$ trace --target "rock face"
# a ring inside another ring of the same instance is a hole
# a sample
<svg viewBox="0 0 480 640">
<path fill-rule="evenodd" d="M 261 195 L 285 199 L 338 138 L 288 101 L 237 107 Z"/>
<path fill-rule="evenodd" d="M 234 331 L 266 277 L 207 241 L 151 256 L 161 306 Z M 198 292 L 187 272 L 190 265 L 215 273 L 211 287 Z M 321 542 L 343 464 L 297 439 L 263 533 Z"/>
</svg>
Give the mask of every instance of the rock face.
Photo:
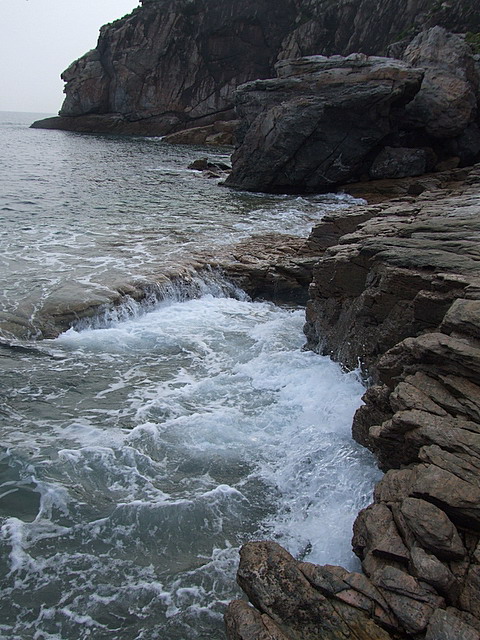
<svg viewBox="0 0 480 640">
<path fill-rule="evenodd" d="M 358 356 L 365 357 L 375 384 L 369 388 L 354 421 L 354 436 L 375 452 L 387 473 L 375 488 L 373 503 L 359 514 L 354 526 L 353 549 L 362 562 L 363 574 L 350 573 L 340 567 L 315 565 L 299 562 L 273 542 L 253 542 L 243 546 L 237 580 L 256 609 L 241 601 L 231 603 L 225 615 L 229 640 L 337 640 L 421 638 L 428 640 L 480 640 L 480 250 L 480 165 L 451 174 L 466 178 L 462 187 L 444 176 L 443 188 L 425 192 L 416 199 L 409 197 L 333 215 L 319 223 L 309 242 L 323 256 L 315 268 L 307 324 L 310 346 L 354 367 Z"/>
<path fill-rule="evenodd" d="M 394 129 L 394 114 L 419 91 L 424 72 L 397 60 L 353 54 L 347 57 L 335 56 L 329 58 L 317 56 L 282 62 L 277 66 L 278 79 L 258 81 L 241 86 L 237 92 L 237 112 L 242 122 L 241 144 L 232 157 L 232 172 L 225 184 L 233 187 L 271 192 L 305 192 L 326 191 L 365 172 L 365 165 L 368 157 Z"/>
<path fill-rule="evenodd" d="M 242 124 L 237 135 L 239 145 L 232 158 L 233 170 L 226 184 L 238 188 L 270 192 L 296 192 L 325 191 L 363 177 L 378 179 L 419 175 L 438 166 L 447 159 L 454 159 L 457 165 L 467 165 L 480 159 L 479 98 L 479 76 L 472 50 L 465 40 L 437 26 L 416 36 L 403 53 L 404 61 L 353 54 L 347 57 L 333 56 L 329 58 L 316 56 L 277 63 L 277 78 L 249 83 L 238 88 L 236 95 L 236 110 Z"/>
<path fill-rule="evenodd" d="M 233 94 L 236 86 L 253 79 L 270 77 L 278 60 L 312 54 L 349 54 L 356 51 L 372 54 L 384 53 L 388 45 L 408 34 L 410 38 L 423 28 L 438 24 L 456 31 L 480 31 L 480 11 L 470 0 L 436 3 L 431 0 L 411 0 L 406 4 L 400 0 L 354 0 L 334 4 L 329 0 L 278 0 L 273 3 L 268 0 L 224 0 L 217 2 L 202 0 L 146 0 L 130 14 L 102 28 L 96 48 L 72 64 L 62 75 L 66 83 L 66 98 L 59 117 L 35 124 L 42 127 L 86 131 L 161 135 L 187 128 L 210 125 L 214 120 L 227 120 L 233 116 Z"/>
</svg>

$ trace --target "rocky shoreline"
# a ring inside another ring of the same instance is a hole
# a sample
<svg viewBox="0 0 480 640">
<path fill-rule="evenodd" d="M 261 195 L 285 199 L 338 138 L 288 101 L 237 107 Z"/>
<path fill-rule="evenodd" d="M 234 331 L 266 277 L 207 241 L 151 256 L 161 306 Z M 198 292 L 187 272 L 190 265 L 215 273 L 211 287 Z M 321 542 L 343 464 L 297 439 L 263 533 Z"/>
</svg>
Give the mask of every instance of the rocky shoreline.
<svg viewBox="0 0 480 640">
<path fill-rule="evenodd" d="M 428 640 L 479 640 L 480 632 L 480 165 L 445 175 L 433 185 L 425 178 L 420 196 L 407 195 L 422 186 L 411 179 L 396 187 L 407 192 L 403 197 L 327 216 L 312 232 L 307 247 L 322 256 L 314 268 L 307 313 L 306 332 L 310 348 L 333 357 L 351 369 L 360 361 L 373 382 L 353 422 L 353 437 L 376 453 L 385 475 L 375 488 L 373 503 L 359 514 L 354 526 L 353 547 L 361 561 L 364 574 L 347 572 L 344 568 L 299 562 L 274 542 L 251 542 L 242 547 L 238 581 L 254 607 L 241 600 L 230 603 L 225 617 L 229 640 L 268 640 L 424 638 Z"/>
</svg>

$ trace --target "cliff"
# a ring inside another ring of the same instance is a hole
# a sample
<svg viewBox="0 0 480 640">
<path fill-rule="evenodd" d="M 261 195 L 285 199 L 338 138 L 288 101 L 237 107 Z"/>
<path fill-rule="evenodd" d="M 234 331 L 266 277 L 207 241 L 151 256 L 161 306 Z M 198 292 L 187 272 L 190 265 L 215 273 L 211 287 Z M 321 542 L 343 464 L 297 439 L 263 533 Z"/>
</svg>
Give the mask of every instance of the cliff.
<svg viewBox="0 0 480 640">
<path fill-rule="evenodd" d="M 472 168 L 406 182 L 404 197 L 327 216 L 315 229 L 308 244 L 321 256 L 314 270 L 307 316 L 308 346 L 354 368 L 360 360 L 374 381 L 354 419 L 354 437 L 375 452 L 386 474 L 375 489 L 373 503 L 359 514 L 354 526 L 353 549 L 360 559 L 364 573 L 348 572 L 340 567 L 299 562 L 274 542 L 249 542 L 242 549 L 237 580 L 254 607 L 241 600 L 231 603 L 225 616 L 229 640 L 397 640 L 411 638 L 430 640 L 480 640 L 480 631 L 480 207 L 480 165 Z M 409 190 L 423 193 L 418 196 L 408 195 Z"/>
<path fill-rule="evenodd" d="M 367 178 L 374 179 L 412 176 L 443 168 L 445 161 L 463 166 L 477 162 L 480 158 L 480 64 L 471 47 L 464 37 L 447 32 L 443 27 L 435 26 L 418 34 L 403 51 L 402 60 L 358 54 L 346 56 L 312 56 L 278 62 L 276 66 L 277 77 L 243 84 L 236 92 L 236 108 L 240 123 L 237 133 L 238 144 L 232 157 L 232 172 L 225 184 L 236 188 L 269 192 L 313 192 L 330 191 L 347 182 Z"/>
<path fill-rule="evenodd" d="M 66 83 L 66 97 L 58 118 L 51 118 L 34 124 L 39 127 L 86 131 L 160 135 L 188 128 L 208 125 L 215 121 L 233 119 L 233 94 L 238 85 L 254 79 L 271 77 L 279 60 L 314 54 L 385 53 L 389 45 L 406 37 L 410 38 L 424 28 L 438 24 L 454 31 L 480 32 L 480 9 L 470 0 L 439 2 L 435 0 L 352 0 L 337 2 L 330 0 L 275 0 L 225 0 L 221 2 L 202 0 L 150 0 L 124 18 L 102 27 L 96 48 L 72 64 L 62 75 Z"/>
</svg>

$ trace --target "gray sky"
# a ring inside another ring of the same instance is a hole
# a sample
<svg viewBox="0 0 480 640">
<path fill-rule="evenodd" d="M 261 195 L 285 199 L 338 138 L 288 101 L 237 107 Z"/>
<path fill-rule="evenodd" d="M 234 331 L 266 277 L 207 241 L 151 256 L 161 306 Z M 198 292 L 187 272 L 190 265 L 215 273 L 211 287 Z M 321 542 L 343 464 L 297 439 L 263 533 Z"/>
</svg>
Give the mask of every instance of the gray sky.
<svg viewBox="0 0 480 640">
<path fill-rule="evenodd" d="M 64 83 L 60 79 L 60 73 L 73 61 L 89 50 L 95 47 L 99 30 L 102 25 L 128 13 L 139 4 L 137 0 L 0 0 L 0 111 L 20 111 L 56 114 L 62 104 Z"/>
</svg>

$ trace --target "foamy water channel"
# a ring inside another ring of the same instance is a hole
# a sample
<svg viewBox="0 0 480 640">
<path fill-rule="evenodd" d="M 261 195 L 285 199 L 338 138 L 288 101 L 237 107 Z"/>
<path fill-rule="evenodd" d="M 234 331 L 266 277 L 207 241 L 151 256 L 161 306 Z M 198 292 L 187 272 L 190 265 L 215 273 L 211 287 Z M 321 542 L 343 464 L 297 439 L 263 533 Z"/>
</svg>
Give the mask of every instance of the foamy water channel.
<svg viewBox="0 0 480 640">
<path fill-rule="evenodd" d="M 370 455 L 350 439 L 351 420 L 364 389 L 356 373 L 346 374 L 330 360 L 302 350 L 304 310 L 280 308 L 265 302 L 254 302 L 217 276 L 199 282 L 197 299 L 189 299 L 180 288 L 146 310 L 133 302 L 118 311 L 71 328 L 54 340 L 19 340 L 0 346 L 2 445 L 0 449 L 0 637 L 10 640 L 161 640 L 224 639 L 222 616 L 226 602 L 237 595 L 235 579 L 239 545 L 251 539 L 276 539 L 300 559 L 356 566 L 350 547 L 351 525 L 358 510 L 367 504 L 378 472 Z M 8 254 L 35 261 L 49 248 L 41 227 L 31 254 L 11 225 Z M 82 279 L 88 266 L 81 252 L 86 231 L 71 223 L 79 238 L 79 255 L 69 248 L 67 261 L 74 270 L 76 258 Z M 46 265 L 42 291 L 48 290 L 63 271 Z M 202 204 L 205 240 L 209 223 L 207 202 Z M 13 286 L 3 289 L 13 308 L 16 294 Z M 77 136 L 82 154 L 89 144 L 87 136 Z M 115 257 L 126 271 L 129 263 L 119 251 Z M 135 158 L 142 146 L 133 140 L 131 152 Z M 289 208 L 290 199 L 279 200 L 279 210 Z M 19 279 L 19 298 L 29 276 Z M 101 149 L 102 138 L 93 137 L 92 144 Z M 18 209 L 7 220 L 27 215 Z M 88 283 L 99 274 L 91 267 Z M 11 271 L 5 280 L 14 283 Z"/>
</svg>

